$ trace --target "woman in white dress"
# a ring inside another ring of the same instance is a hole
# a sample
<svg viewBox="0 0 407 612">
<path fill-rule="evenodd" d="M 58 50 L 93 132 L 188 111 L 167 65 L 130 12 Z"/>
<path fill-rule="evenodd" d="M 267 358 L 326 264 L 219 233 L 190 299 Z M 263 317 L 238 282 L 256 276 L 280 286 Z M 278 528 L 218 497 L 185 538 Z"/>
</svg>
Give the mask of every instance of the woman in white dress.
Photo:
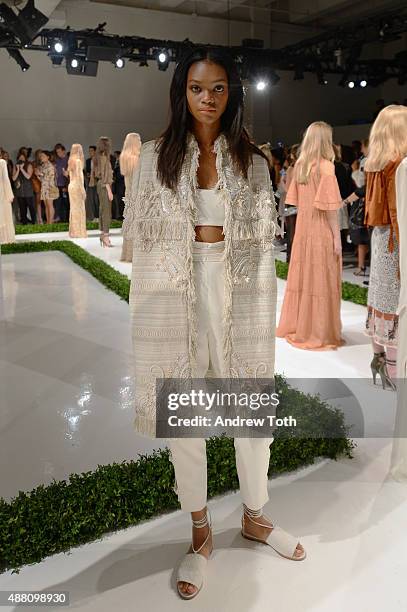
<svg viewBox="0 0 407 612">
<path fill-rule="evenodd" d="M 138 133 L 128 133 L 125 139 L 120 157 L 120 173 L 124 176 L 125 184 L 125 201 L 132 196 L 130 192 L 133 181 L 134 174 L 138 164 L 141 146 L 141 140 Z M 133 248 L 133 240 L 123 237 L 123 243 L 120 261 L 132 262 Z"/>
<path fill-rule="evenodd" d="M 12 202 L 14 197 L 9 178 L 7 168 L 7 163 L 4 159 L 0 159 L 0 244 L 10 243 L 15 241 L 15 230 L 12 215 Z"/>
</svg>

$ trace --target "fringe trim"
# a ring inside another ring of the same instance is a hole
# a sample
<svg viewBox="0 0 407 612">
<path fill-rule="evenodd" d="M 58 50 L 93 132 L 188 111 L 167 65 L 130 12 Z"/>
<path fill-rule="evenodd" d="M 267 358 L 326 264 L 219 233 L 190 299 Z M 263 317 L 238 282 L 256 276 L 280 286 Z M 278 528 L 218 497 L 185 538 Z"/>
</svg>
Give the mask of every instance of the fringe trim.
<svg viewBox="0 0 407 612">
<path fill-rule="evenodd" d="M 234 219 L 232 223 L 232 237 L 233 241 L 251 240 L 259 241 L 265 248 L 266 243 L 272 241 L 275 235 L 276 229 L 276 225 L 272 219 L 262 218 L 260 219 L 252 219 L 250 223 L 245 220 Z"/>
<path fill-rule="evenodd" d="M 181 218 L 164 218 L 147 219 L 138 219 L 133 221 L 133 239 L 136 241 L 146 241 L 159 242 L 162 240 L 181 240 L 185 239 L 187 228 L 187 221 Z"/>
<path fill-rule="evenodd" d="M 156 420 L 142 415 L 137 413 L 134 422 L 134 428 L 138 434 L 147 436 L 151 438 L 156 438 Z"/>
<path fill-rule="evenodd" d="M 187 165 L 185 169 L 185 178 L 188 182 L 187 187 L 186 201 L 188 213 L 188 222 L 186 226 L 186 263 L 187 279 L 186 296 L 187 318 L 189 331 L 188 338 L 188 350 L 190 371 L 193 371 L 193 364 L 195 363 L 197 352 L 197 328 L 196 303 L 196 294 L 194 276 L 193 249 L 193 245 L 195 241 L 195 217 L 196 213 L 195 206 L 195 191 L 197 187 L 197 171 L 199 164 L 199 157 L 200 153 L 199 146 L 194 138 L 194 145 L 187 161 Z"/>
</svg>

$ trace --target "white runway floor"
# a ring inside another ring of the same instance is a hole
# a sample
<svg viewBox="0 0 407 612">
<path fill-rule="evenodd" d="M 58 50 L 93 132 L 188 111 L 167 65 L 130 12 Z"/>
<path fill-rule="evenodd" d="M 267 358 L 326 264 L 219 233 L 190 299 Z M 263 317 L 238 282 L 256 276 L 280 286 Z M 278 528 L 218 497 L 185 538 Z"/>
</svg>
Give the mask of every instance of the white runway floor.
<svg viewBox="0 0 407 612">
<path fill-rule="evenodd" d="M 299 536 L 309 555 L 304 563 L 293 563 L 278 556 L 269 548 L 240 538 L 240 497 L 237 492 L 209 501 L 213 517 L 215 554 L 209 564 L 205 587 L 193 602 L 181 602 L 174 589 L 174 567 L 189 545 L 190 525 L 189 517 L 179 511 L 146 523 L 23 569 L 19 575 L 0 574 L 0 589 L 70 590 L 71 609 L 95 611 L 174 610 L 252 611 L 373 612 L 404 612 L 407 608 L 407 595 L 403 585 L 407 569 L 407 556 L 404 551 L 407 486 L 388 477 L 391 447 L 391 439 L 359 439 L 354 460 L 321 461 L 309 468 L 269 481 L 270 501 L 265 511 L 277 522 Z M 5 410 L 0 413 L 0 496 L 10 499 L 21 489 L 27 491 L 41 483 L 94 468 L 99 464 L 131 458 L 160 445 L 135 435 L 132 426 L 132 372 L 128 306 L 60 252 L 3 256 L 6 323 L 1 324 L 0 347 L 0 383 Z M 366 309 L 350 303 L 342 303 L 343 334 L 347 344 L 336 352 L 302 352 L 278 338 L 276 369 L 290 377 L 369 377 L 370 344 L 362 332 Z M 131 264 L 120 263 L 121 242 L 120 231 L 113 231 L 113 249 L 101 249 L 95 232 L 76 243 L 129 275 Z M 381 414 L 376 408 L 371 419 L 391 423 L 394 413 L 394 394 L 376 390 L 383 398 Z M 21 240 L 67 238 L 65 233 L 17 237 Z M 279 307 L 286 283 L 279 281 Z"/>
</svg>

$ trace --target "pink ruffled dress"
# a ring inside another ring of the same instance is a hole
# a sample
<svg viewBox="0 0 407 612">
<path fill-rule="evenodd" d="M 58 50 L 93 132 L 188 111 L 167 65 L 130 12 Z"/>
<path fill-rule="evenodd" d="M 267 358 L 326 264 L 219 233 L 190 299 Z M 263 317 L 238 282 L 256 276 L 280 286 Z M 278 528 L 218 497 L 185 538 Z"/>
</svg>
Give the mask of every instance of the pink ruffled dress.
<svg viewBox="0 0 407 612">
<path fill-rule="evenodd" d="M 335 254 L 333 235 L 327 217 L 326 211 L 338 210 L 343 204 L 335 174 L 334 164 L 326 160 L 321 160 L 318 173 L 317 164 L 313 167 L 307 184 L 298 184 L 294 176 L 286 197 L 286 204 L 290 204 L 298 207 L 296 230 L 292 250 L 285 295 L 279 323 L 276 333 L 278 337 L 285 338 L 289 343 L 298 348 L 312 350 L 324 350 L 335 349 L 342 344 L 340 315 L 342 262 L 340 257 Z"/>
</svg>

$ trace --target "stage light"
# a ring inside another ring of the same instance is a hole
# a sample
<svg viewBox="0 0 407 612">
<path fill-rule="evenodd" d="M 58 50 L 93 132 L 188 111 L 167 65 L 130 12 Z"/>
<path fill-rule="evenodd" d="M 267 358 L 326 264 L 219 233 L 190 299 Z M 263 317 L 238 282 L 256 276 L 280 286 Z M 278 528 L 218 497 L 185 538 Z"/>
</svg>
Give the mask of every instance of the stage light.
<svg viewBox="0 0 407 612">
<path fill-rule="evenodd" d="M 60 53 L 62 53 L 64 49 L 62 42 L 58 41 L 57 40 L 54 44 L 54 48 L 55 52 Z"/>
<path fill-rule="evenodd" d="M 367 85 L 367 81 L 364 79 L 363 78 L 360 82 L 360 87 L 365 88 Z"/>
<path fill-rule="evenodd" d="M 258 91 L 262 91 L 266 89 L 267 85 L 267 83 L 263 80 L 259 80 L 256 84 L 256 88 Z"/>
<path fill-rule="evenodd" d="M 18 49 L 7 48 L 7 50 L 9 54 L 16 62 L 19 65 L 23 72 L 26 72 L 30 67 L 30 66 L 25 60 Z"/>
<path fill-rule="evenodd" d="M 118 58 L 115 63 L 115 66 L 119 69 L 120 69 L 124 68 L 125 62 L 123 58 Z"/>
<path fill-rule="evenodd" d="M 58 65 L 58 66 L 62 64 L 64 60 L 64 56 L 60 54 L 56 55 L 50 55 L 49 53 L 49 56 L 53 65 Z"/>
<path fill-rule="evenodd" d="M 72 68 L 78 68 L 79 64 L 79 63 L 78 59 L 74 58 L 73 58 L 70 63 Z"/>
<path fill-rule="evenodd" d="M 157 56 L 157 61 L 158 69 L 164 71 L 168 69 L 170 59 L 169 54 L 165 51 L 160 51 Z"/>
<path fill-rule="evenodd" d="M 355 82 L 353 81 L 349 81 L 347 85 L 348 85 L 348 88 L 353 89 L 355 86 Z"/>
</svg>

